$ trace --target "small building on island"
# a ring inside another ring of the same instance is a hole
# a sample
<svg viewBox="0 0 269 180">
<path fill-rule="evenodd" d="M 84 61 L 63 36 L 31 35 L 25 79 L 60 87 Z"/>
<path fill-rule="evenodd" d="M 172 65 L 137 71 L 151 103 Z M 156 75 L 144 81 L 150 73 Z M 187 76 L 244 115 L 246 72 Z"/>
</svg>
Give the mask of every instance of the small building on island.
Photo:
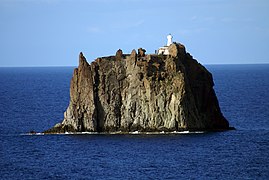
<svg viewBox="0 0 269 180">
<path fill-rule="evenodd" d="M 159 48 L 156 53 L 156 54 L 160 55 L 158 54 L 169 55 L 168 47 L 173 43 L 172 39 L 173 37 L 170 33 L 167 37 L 167 45 Z"/>
</svg>

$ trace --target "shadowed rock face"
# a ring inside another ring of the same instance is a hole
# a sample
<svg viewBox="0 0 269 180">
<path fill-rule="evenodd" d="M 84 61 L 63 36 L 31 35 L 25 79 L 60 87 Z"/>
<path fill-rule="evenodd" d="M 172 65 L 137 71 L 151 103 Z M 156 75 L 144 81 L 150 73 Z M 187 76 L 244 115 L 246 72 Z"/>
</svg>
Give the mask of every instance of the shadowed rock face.
<svg viewBox="0 0 269 180">
<path fill-rule="evenodd" d="M 124 132 L 137 131 L 158 131 L 203 130 L 224 130 L 229 129 L 229 124 L 222 114 L 213 87 L 214 83 L 210 72 L 195 60 L 185 51 L 185 47 L 181 44 L 175 43 L 169 46 L 169 55 L 145 55 L 143 49 L 139 49 L 139 55 L 134 49 L 130 55 L 124 55 L 120 49 L 115 56 L 99 58 L 89 65 L 82 53 L 79 56 L 79 66 L 74 71 L 71 82 L 70 93 L 70 103 L 64 115 L 64 120 L 51 129 L 45 132 L 49 133 L 71 131 L 81 132 L 85 131 L 98 132 L 111 132 L 120 131 Z"/>
</svg>

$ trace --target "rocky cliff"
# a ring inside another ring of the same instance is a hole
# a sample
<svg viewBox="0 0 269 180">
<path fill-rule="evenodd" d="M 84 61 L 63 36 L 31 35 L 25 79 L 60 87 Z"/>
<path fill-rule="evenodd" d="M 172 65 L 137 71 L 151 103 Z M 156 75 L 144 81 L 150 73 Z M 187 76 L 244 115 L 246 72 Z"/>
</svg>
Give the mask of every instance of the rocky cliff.
<svg viewBox="0 0 269 180">
<path fill-rule="evenodd" d="M 145 54 L 145 50 L 140 48 L 137 53 L 134 49 L 129 55 L 123 54 L 121 50 L 118 50 L 115 56 L 98 58 L 89 65 L 86 59 L 81 52 L 79 56 L 79 66 L 74 71 L 71 82 L 70 93 L 70 103 L 64 115 L 64 120 L 45 133 L 57 133 L 69 131 L 82 132 L 114 132 L 119 131 L 123 132 L 138 131 L 170 131 L 193 130 L 225 130 L 229 129 L 229 124 L 222 114 L 219 107 L 218 101 L 213 88 L 214 83 L 210 72 L 200 64 L 187 52 L 182 44 L 173 43 L 169 48 L 169 55 L 161 55 Z"/>
</svg>

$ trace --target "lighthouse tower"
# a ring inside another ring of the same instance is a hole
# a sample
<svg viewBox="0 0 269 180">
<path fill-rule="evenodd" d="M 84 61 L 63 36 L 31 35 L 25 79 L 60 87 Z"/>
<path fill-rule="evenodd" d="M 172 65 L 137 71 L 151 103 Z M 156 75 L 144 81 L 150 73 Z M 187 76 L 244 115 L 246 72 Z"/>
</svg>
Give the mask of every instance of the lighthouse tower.
<svg viewBox="0 0 269 180">
<path fill-rule="evenodd" d="M 170 33 L 167 37 L 167 46 L 169 46 L 173 43 L 172 40 L 173 37 Z"/>
<path fill-rule="evenodd" d="M 172 44 L 173 44 L 172 38 L 174 37 L 170 34 L 168 35 L 167 36 L 167 42 L 166 46 L 160 47 L 157 51 L 158 56 L 159 54 L 168 55 L 169 55 L 168 47 Z"/>
</svg>

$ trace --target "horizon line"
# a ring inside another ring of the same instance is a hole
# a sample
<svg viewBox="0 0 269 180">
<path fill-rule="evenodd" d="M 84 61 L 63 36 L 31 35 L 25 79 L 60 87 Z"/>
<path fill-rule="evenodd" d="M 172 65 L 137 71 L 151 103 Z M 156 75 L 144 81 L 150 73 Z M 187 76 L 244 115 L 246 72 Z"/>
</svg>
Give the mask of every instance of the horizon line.
<svg viewBox="0 0 269 180">
<path fill-rule="evenodd" d="M 31 66 L 0 66 L 0 68 L 52 68 L 56 67 L 54 68 L 61 67 L 76 67 L 79 65 L 53 65 L 35 66 L 29 65 Z M 205 66 L 210 65 L 268 65 L 269 63 L 265 62 L 267 63 L 207 63 L 203 64 L 199 62 L 197 62 Z"/>
</svg>

